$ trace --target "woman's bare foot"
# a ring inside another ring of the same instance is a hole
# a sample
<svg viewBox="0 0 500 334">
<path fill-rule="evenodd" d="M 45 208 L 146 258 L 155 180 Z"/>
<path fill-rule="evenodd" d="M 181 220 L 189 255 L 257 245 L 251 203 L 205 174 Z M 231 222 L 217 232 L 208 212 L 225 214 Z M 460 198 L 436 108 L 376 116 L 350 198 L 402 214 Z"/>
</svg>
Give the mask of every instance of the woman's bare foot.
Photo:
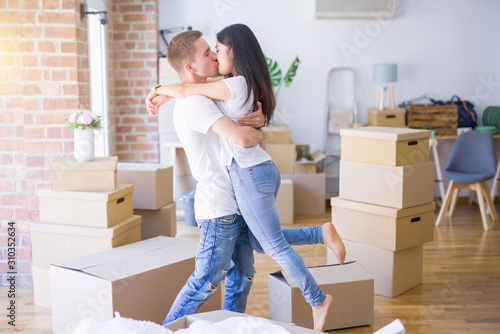
<svg viewBox="0 0 500 334">
<path fill-rule="evenodd" d="M 314 330 L 323 332 L 325 326 L 329 311 L 332 305 L 333 301 L 333 297 L 330 295 L 326 295 L 326 298 L 323 303 L 319 305 L 312 308 L 313 312 Z"/>
<path fill-rule="evenodd" d="M 340 236 L 336 230 L 333 224 L 328 222 L 323 225 L 322 229 L 323 233 L 323 243 L 327 245 L 335 254 L 340 264 L 344 264 L 346 253 L 344 244 Z"/>
</svg>

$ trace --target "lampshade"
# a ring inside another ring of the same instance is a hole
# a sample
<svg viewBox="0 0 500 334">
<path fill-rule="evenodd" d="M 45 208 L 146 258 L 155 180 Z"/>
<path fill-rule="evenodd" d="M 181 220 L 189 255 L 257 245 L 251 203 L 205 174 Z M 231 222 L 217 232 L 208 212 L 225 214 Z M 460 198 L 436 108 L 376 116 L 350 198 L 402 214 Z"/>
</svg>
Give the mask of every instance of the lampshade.
<svg viewBox="0 0 500 334">
<path fill-rule="evenodd" d="M 377 83 L 381 83 L 396 82 L 397 80 L 397 64 L 374 64 L 373 67 L 373 82 Z"/>
</svg>

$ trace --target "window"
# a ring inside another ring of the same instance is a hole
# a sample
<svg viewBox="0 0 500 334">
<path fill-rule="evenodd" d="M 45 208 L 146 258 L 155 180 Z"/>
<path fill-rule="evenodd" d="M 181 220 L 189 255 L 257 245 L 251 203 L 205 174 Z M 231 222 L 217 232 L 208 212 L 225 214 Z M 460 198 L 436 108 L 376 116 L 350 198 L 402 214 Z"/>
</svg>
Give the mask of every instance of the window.
<svg viewBox="0 0 500 334">
<path fill-rule="evenodd" d="M 102 120 L 103 129 L 95 133 L 95 157 L 109 156 L 109 126 L 110 125 L 108 111 L 109 107 L 108 98 L 106 56 L 106 25 L 101 24 L 99 17 L 95 15 L 87 15 L 89 59 L 90 85 L 90 110 L 100 116 Z M 88 1 L 87 11 L 100 11 L 104 10 L 104 3 L 100 0 Z"/>
</svg>

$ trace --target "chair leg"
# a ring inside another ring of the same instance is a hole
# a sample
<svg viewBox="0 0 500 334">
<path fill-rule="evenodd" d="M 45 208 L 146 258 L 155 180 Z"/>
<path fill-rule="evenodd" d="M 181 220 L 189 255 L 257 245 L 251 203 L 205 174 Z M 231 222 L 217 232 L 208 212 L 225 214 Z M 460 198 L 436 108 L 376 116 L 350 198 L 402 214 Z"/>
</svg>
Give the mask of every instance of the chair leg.
<svg viewBox="0 0 500 334">
<path fill-rule="evenodd" d="M 449 186 L 444 199 L 437 218 L 435 225 L 438 226 L 442 221 L 448 210 L 448 208 L 451 202 L 453 192 L 454 192 L 455 187 L 454 182 L 450 180 Z"/>
<path fill-rule="evenodd" d="M 454 213 L 457 203 L 458 199 L 460 190 L 459 188 L 456 188 L 453 193 L 451 202 L 450 207 L 448 214 L 449 217 L 451 217 L 455 214 Z"/>
<path fill-rule="evenodd" d="M 438 144 L 438 141 L 434 138 L 430 138 L 429 142 L 433 156 L 435 165 L 436 173 L 436 180 L 434 180 L 438 182 L 438 184 L 441 197 L 441 205 L 444 203 L 445 193 L 446 195 L 443 180 L 442 172 L 439 157 L 437 148 Z"/>
<path fill-rule="evenodd" d="M 480 184 L 481 183 L 476 183 L 472 185 L 471 184 L 471 188 L 476 191 L 477 196 L 481 214 L 483 226 L 485 230 L 489 230 L 488 224 L 488 220 L 484 201 L 483 192 L 482 188 Z"/>
<path fill-rule="evenodd" d="M 482 188 L 484 196 L 488 205 L 491 216 L 493 221 L 497 221 L 499 219 L 498 218 L 495 207 L 494 206 L 493 200 L 490 194 L 487 183 L 488 182 L 484 181 L 480 183 L 480 187 Z"/>
<path fill-rule="evenodd" d="M 494 201 L 497 189 L 498 183 L 500 176 L 500 158 L 497 165 L 497 171 L 495 177 L 494 177 L 492 186 L 491 191 L 491 197 L 493 201 Z"/>
</svg>

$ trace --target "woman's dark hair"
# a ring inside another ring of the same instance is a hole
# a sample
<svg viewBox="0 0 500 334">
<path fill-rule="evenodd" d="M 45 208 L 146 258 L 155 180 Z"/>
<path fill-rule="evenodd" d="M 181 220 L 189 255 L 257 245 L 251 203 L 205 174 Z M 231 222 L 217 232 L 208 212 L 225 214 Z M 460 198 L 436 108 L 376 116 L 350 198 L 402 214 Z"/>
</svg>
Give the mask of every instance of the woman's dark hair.
<svg viewBox="0 0 500 334">
<path fill-rule="evenodd" d="M 254 96 L 253 107 L 253 111 L 257 110 L 257 101 L 261 101 L 263 113 L 267 116 L 267 121 L 271 120 L 276 104 L 274 93 L 269 71 L 264 55 L 256 37 L 250 29 L 245 24 L 234 24 L 224 28 L 224 29 L 217 33 L 217 40 L 222 44 L 229 48 L 233 53 L 233 72 L 244 77 L 246 81 L 248 91 L 246 103 L 250 97 L 252 91 Z"/>
</svg>

